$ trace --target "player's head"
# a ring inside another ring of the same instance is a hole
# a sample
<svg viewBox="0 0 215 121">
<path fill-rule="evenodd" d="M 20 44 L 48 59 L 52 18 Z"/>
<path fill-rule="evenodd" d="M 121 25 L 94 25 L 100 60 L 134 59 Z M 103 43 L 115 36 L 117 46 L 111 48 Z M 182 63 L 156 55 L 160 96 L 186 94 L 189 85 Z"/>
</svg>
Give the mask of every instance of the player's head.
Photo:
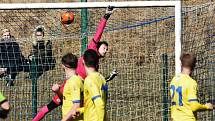
<svg viewBox="0 0 215 121">
<path fill-rule="evenodd" d="M 44 36 L 44 29 L 41 27 L 37 27 L 39 28 L 36 28 L 35 32 L 35 36 L 37 40 L 42 40 Z"/>
<path fill-rule="evenodd" d="M 76 56 L 71 53 L 67 53 L 67 54 L 63 56 L 61 61 L 64 69 L 70 69 L 75 70 L 77 67 L 78 60 Z"/>
<path fill-rule="evenodd" d="M 183 54 L 182 54 L 180 58 L 182 66 L 182 69 L 186 69 L 184 68 L 191 70 L 189 71 L 193 71 L 194 67 L 195 68 L 197 60 L 196 61 L 196 56 L 194 54 L 190 53 L 185 53 Z"/>
<path fill-rule="evenodd" d="M 5 39 L 9 39 L 11 37 L 10 30 L 8 29 L 3 29 L 2 32 L 2 38 Z"/>
<path fill-rule="evenodd" d="M 106 54 L 108 50 L 108 43 L 105 41 L 101 41 L 100 43 L 99 41 L 97 47 L 100 57 L 104 57 Z"/>
<path fill-rule="evenodd" d="M 86 50 L 83 56 L 84 64 L 86 68 L 94 68 L 96 71 L 98 69 L 99 57 L 96 51 L 95 51 L 91 49 L 87 50 Z"/>
</svg>

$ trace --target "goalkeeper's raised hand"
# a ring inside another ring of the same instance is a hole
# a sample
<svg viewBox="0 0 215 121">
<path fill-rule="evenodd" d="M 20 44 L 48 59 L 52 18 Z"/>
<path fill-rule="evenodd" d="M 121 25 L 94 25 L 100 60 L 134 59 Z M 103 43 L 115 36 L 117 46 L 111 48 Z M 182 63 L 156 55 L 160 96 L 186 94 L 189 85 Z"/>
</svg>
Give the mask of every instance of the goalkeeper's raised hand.
<svg viewBox="0 0 215 121">
<path fill-rule="evenodd" d="M 107 19 L 111 16 L 115 9 L 113 8 L 115 7 L 109 6 L 106 8 L 106 14 L 105 12 L 104 18 Z"/>
<path fill-rule="evenodd" d="M 112 80 L 118 75 L 118 71 L 115 69 L 113 69 L 113 70 L 108 77 L 104 78 L 106 79 L 106 82 L 108 82 Z"/>
</svg>

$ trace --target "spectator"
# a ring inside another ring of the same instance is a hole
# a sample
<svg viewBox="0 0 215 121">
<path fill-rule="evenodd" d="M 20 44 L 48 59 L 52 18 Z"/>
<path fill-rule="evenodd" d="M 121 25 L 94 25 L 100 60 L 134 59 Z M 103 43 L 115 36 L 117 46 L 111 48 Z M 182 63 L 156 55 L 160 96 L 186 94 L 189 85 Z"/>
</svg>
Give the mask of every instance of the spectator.
<svg viewBox="0 0 215 121">
<path fill-rule="evenodd" d="M 35 58 L 36 69 L 36 78 L 39 78 L 43 73 L 44 72 L 50 70 L 54 68 L 56 62 L 52 55 L 52 44 L 50 40 L 48 40 L 45 44 L 44 37 L 44 32 L 43 28 L 37 28 L 35 34 L 36 38 L 37 39 L 33 41 L 33 49 L 30 55 L 29 54 L 29 59 L 26 59 L 23 55 L 20 48 L 18 43 L 17 43 L 15 38 L 10 34 L 10 30 L 8 29 L 4 29 L 3 32 L 3 36 L 0 42 L 0 77 L 6 76 L 7 86 L 12 86 L 14 85 L 14 81 L 18 72 L 22 71 L 27 72 L 31 72 L 32 68 L 32 54 Z M 30 73 L 30 76 L 32 76 L 32 73 Z"/>
<path fill-rule="evenodd" d="M 47 42 L 45 42 L 44 37 L 44 31 L 43 27 L 37 27 L 35 31 L 35 40 L 33 42 L 33 50 L 30 56 L 30 60 L 32 60 L 32 54 L 35 58 L 35 60 L 37 68 L 36 78 L 39 78 L 43 73 L 43 72 L 51 70 L 55 67 L 56 61 L 54 57 L 53 58 L 52 49 L 52 43 L 49 39 Z"/>
<path fill-rule="evenodd" d="M 14 81 L 18 72 L 23 70 L 22 65 L 29 65 L 29 61 L 28 60 L 23 57 L 25 56 L 23 56 L 18 43 L 17 43 L 15 38 L 10 34 L 10 30 L 9 29 L 5 29 L 1 32 L 3 32 L 2 37 L 0 41 L 0 65 L 2 69 L 0 70 L 5 70 L 7 84 L 5 85 L 9 86 L 13 86 L 14 85 Z M 27 67 L 29 68 L 29 66 Z M 29 69 L 27 70 L 29 71 Z"/>
</svg>

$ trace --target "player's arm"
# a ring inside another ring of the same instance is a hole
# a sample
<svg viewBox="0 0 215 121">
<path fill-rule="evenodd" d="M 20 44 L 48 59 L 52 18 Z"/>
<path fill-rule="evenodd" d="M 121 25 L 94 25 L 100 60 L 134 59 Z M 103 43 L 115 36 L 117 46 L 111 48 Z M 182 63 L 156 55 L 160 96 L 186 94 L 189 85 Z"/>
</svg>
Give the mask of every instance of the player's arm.
<svg viewBox="0 0 215 121">
<path fill-rule="evenodd" d="M 94 103 L 96 110 L 96 115 L 97 115 L 99 120 L 97 121 L 102 121 L 104 120 L 105 106 L 104 100 L 103 102 L 99 89 L 100 91 L 99 87 L 94 81 L 90 80 L 86 80 L 84 83 L 86 84 L 86 87 L 89 92 L 91 98 Z"/>
<path fill-rule="evenodd" d="M 205 110 L 209 110 L 213 109 L 213 108 L 212 104 L 208 103 L 207 103 L 203 105 L 197 102 L 192 102 L 194 103 L 191 103 L 190 107 L 191 105 L 191 109 L 193 112 L 198 111 Z"/>
<path fill-rule="evenodd" d="M 73 114 L 76 116 L 78 116 L 84 113 L 84 107 L 80 107 L 75 110 L 73 110 Z"/>
<path fill-rule="evenodd" d="M 77 111 L 80 107 L 80 102 L 75 103 L 73 102 L 74 103 L 72 107 L 65 117 L 61 120 L 63 121 L 67 121 L 71 119 L 75 119 L 78 115 L 79 116 L 77 112 L 79 111 Z"/>
<path fill-rule="evenodd" d="M 97 50 L 97 45 L 101 38 L 103 32 L 106 25 L 107 21 L 113 12 L 113 7 L 108 7 L 105 14 L 100 21 L 99 25 L 98 26 L 97 30 L 92 40 L 89 44 L 88 47 L 88 49 L 92 49 Z"/>
<path fill-rule="evenodd" d="M 70 110 L 67 114 L 63 119 L 62 121 L 66 121 L 70 119 L 74 119 L 78 116 L 77 113 L 77 109 L 80 108 L 81 98 L 81 91 L 82 87 L 80 87 L 84 85 L 81 84 L 81 80 L 77 81 L 75 82 L 77 83 L 72 82 L 71 84 L 72 96 L 71 100 L 73 104 L 73 105 Z"/>
<path fill-rule="evenodd" d="M 204 110 L 211 109 L 211 108 L 210 104 L 206 103 L 208 104 L 203 105 L 198 102 L 197 93 L 197 85 L 195 82 L 194 84 L 190 84 L 188 91 L 188 101 L 192 111 L 194 112 L 195 111 Z"/>
<path fill-rule="evenodd" d="M 63 99 L 63 95 L 61 91 L 60 90 L 61 86 L 58 84 L 54 84 L 52 87 L 52 91 L 58 95 L 60 99 Z"/>
</svg>

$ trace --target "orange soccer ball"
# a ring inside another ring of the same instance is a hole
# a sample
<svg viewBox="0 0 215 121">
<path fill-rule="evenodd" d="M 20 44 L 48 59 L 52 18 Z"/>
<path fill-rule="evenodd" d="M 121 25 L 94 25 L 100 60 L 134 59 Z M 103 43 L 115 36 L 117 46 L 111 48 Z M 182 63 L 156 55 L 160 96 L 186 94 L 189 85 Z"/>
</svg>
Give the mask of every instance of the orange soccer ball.
<svg viewBox="0 0 215 121">
<path fill-rule="evenodd" d="M 74 14 L 71 12 L 64 12 L 61 16 L 61 21 L 63 24 L 67 24 L 67 25 L 72 23 L 74 20 Z"/>
</svg>

